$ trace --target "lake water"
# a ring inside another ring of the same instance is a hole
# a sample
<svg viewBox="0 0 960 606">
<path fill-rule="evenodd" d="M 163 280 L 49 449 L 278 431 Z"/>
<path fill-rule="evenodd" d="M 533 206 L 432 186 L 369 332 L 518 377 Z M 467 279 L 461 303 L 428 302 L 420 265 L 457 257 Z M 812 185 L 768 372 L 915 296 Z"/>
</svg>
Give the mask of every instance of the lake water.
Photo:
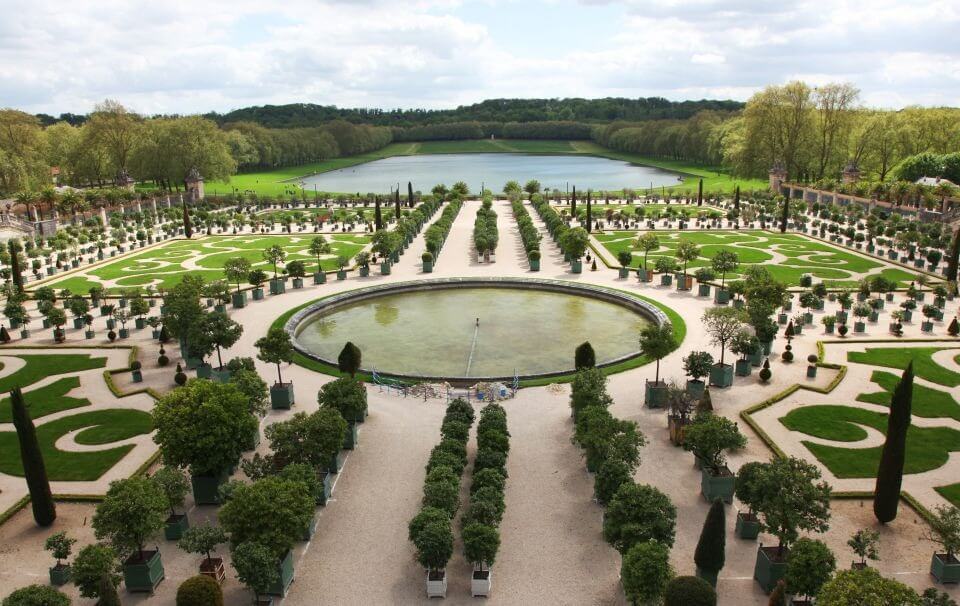
<svg viewBox="0 0 960 606">
<path fill-rule="evenodd" d="M 303 347 L 326 360 L 335 361 L 345 342 L 351 341 L 362 349 L 362 367 L 382 372 L 426 376 L 468 377 L 525 375 L 573 369 L 575 347 L 589 339 L 595 348 L 598 364 L 638 352 L 638 334 L 649 321 L 626 307 L 586 296 L 554 292 L 505 288 L 455 288 L 391 294 L 347 304 L 308 320 L 297 332 L 296 339 Z"/>
<path fill-rule="evenodd" d="M 467 154 L 431 154 L 407 156 L 396 156 L 304 178 L 302 182 L 305 189 L 327 192 L 356 193 L 388 193 L 400 183 L 401 192 L 405 193 L 407 181 L 411 182 L 415 191 L 429 192 L 436 184 L 443 183 L 449 187 L 457 181 L 465 181 L 473 192 L 479 192 L 482 184 L 493 191 L 500 192 L 504 184 L 513 179 L 523 184 L 530 179 L 538 180 L 542 187 L 566 191 L 568 187 L 576 186 L 578 190 L 618 190 L 624 188 L 642 189 L 678 184 L 678 175 L 658 168 L 635 165 L 622 161 L 584 155 L 540 155 L 505 153 L 471 153 Z"/>
</svg>

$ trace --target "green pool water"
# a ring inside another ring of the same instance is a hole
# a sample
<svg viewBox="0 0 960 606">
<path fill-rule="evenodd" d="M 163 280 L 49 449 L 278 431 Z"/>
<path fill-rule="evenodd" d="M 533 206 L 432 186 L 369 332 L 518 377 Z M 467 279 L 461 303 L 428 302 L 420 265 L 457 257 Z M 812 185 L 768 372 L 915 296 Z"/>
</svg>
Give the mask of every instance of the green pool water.
<svg viewBox="0 0 960 606">
<path fill-rule="evenodd" d="M 649 320 L 626 307 L 582 295 L 508 288 L 463 287 L 389 294 L 372 299 L 349 303 L 307 319 L 296 333 L 301 346 L 326 360 L 335 360 L 345 342 L 352 341 L 362 349 L 364 368 L 390 373 L 424 376 L 470 377 L 527 375 L 572 370 L 575 347 L 587 339 L 592 343 L 599 363 L 637 353 L 639 332 Z"/>
</svg>

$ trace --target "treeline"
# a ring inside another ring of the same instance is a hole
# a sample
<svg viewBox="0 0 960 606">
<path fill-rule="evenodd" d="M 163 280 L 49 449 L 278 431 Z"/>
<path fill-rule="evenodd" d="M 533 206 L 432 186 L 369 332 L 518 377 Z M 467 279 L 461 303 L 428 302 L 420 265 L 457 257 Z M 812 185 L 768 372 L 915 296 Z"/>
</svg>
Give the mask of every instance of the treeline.
<svg viewBox="0 0 960 606">
<path fill-rule="evenodd" d="M 636 99 L 620 98 L 587 99 L 579 98 L 555 99 L 493 99 L 470 105 L 443 110 L 407 109 L 386 110 L 371 108 L 344 108 L 311 104 L 272 105 L 243 108 L 223 114 L 211 113 L 206 116 L 220 123 L 248 121 L 275 128 L 286 128 L 316 126 L 337 120 L 381 126 L 404 127 L 457 122 L 498 122 L 585 121 L 589 122 L 621 120 L 636 121 L 658 119 L 684 119 L 704 110 L 734 111 L 742 108 L 744 103 L 728 100 L 671 101 L 658 97 Z"/>
<path fill-rule="evenodd" d="M 392 129 L 394 141 L 466 140 L 491 138 L 522 139 L 569 140 L 582 140 L 590 138 L 592 128 L 588 124 L 566 121 L 552 121 L 519 123 L 479 122 L 464 122 L 444 123 Z"/>
</svg>

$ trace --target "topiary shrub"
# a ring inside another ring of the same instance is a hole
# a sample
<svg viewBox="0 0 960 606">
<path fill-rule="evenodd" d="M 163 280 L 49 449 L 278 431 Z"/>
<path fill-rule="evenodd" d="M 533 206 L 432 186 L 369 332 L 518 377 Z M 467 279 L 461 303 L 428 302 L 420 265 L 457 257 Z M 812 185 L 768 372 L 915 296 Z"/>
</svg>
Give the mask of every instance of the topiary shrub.
<svg viewBox="0 0 960 606">
<path fill-rule="evenodd" d="M 169 363 L 169 359 L 166 355 L 165 349 L 161 346 L 159 351 L 159 355 L 157 360 L 158 366 L 163 367 L 167 366 Z"/>
<path fill-rule="evenodd" d="M 594 368 L 596 364 L 595 352 L 588 340 L 578 346 L 575 351 L 575 369 L 578 371 L 587 368 Z"/>
<path fill-rule="evenodd" d="M 179 386 L 183 386 L 187 381 L 187 375 L 184 373 L 180 364 L 178 364 L 176 368 L 176 372 L 174 378 L 175 383 Z"/>
<path fill-rule="evenodd" d="M 204 575 L 197 575 L 186 580 L 179 586 L 176 597 L 176 606 L 223 606 L 224 603 L 222 590 L 220 586 L 212 577 Z"/>
<path fill-rule="evenodd" d="M 34 584 L 17 590 L 13 592 L 2 601 L 3 606 L 70 606 L 71 602 L 69 597 L 52 587 L 44 585 Z"/>
<path fill-rule="evenodd" d="M 807 358 L 808 363 L 812 364 L 816 364 L 818 360 L 818 359 L 817 355 L 813 354 L 809 354 Z"/>
<path fill-rule="evenodd" d="M 140 361 L 136 360 L 130 363 L 130 370 L 133 371 L 139 370 L 142 368 L 142 364 Z"/>
<path fill-rule="evenodd" d="M 715 590 L 707 581 L 695 576 L 681 576 L 675 578 L 668 583 L 664 594 L 664 606 L 715 606 L 717 602 L 717 595 Z"/>
<path fill-rule="evenodd" d="M 770 368 L 769 359 L 766 359 L 761 370 L 759 373 L 760 382 L 764 383 L 768 383 L 772 375 Z"/>
</svg>

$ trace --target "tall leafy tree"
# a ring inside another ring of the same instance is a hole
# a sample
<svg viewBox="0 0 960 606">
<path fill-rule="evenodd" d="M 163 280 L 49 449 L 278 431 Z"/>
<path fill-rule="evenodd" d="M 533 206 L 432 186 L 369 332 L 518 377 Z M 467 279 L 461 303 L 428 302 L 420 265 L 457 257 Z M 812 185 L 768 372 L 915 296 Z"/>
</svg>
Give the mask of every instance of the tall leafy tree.
<svg viewBox="0 0 960 606">
<path fill-rule="evenodd" d="M 877 475 L 874 500 L 874 512 L 878 521 L 884 524 L 896 519 L 902 482 L 907 434 L 911 421 L 911 415 L 914 374 L 911 361 L 905 370 L 892 396 L 885 442 L 881 454 Z"/>
<path fill-rule="evenodd" d="M 56 510 L 51 491 L 43 457 L 37 438 L 35 428 L 24 401 L 21 389 L 17 387 L 11 391 L 10 397 L 12 417 L 20 445 L 20 452 L 24 474 L 29 490 L 34 518 L 37 524 L 44 527 L 51 525 L 56 518 Z"/>
<path fill-rule="evenodd" d="M 591 196 L 591 192 L 588 188 L 586 196 L 586 228 L 588 233 L 592 232 L 592 209 Z"/>
<path fill-rule="evenodd" d="M 395 216 L 396 220 L 399 220 L 401 216 L 401 207 L 400 200 L 399 187 L 395 190 L 394 194 Z"/>
</svg>

